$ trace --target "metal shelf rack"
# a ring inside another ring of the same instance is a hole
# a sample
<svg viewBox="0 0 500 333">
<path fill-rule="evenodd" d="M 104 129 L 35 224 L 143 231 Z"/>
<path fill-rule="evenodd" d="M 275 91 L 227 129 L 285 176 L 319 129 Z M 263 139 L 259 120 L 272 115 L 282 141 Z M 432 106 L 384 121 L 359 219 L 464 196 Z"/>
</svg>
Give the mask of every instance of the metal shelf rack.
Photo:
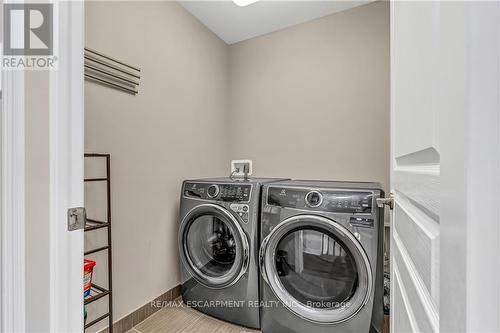
<svg viewBox="0 0 500 333">
<path fill-rule="evenodd" d="M 108 281 L 108 289 L 92 283 L 91 288 L 90 295 L 84 298 L 84 306 L 107 296 L 108 298 L 108 312 L 85 324 L 84 328 L 86 329 L 107 318 L 108 320 L 108 332 L 113 333 L 113 312 L 112 285 L 112 256 L 111 233 L 111 188 L 110 165 L 110 154 L 85 153 L 84 158 L 104 158 L 106 162 L 106 178 L 92 178 L 84 179 L 84 182 L 106 182 L 107 204 L 107 216 L 106 221 L 100 221 L 92 219 L 87 219 L 84 230 L 85 232 L 106 229 L 107 233 L 107 244 L 104 246 L 89 250 L 84 252 L 84 256 L 103 251 L 107 251 Z"/>
</svg>

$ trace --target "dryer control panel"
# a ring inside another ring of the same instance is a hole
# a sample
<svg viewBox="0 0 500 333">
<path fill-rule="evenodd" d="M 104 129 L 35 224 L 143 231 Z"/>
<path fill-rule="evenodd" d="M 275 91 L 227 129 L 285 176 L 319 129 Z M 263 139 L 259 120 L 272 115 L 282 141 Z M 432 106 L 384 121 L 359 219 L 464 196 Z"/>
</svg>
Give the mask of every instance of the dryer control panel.
<svg viewBox="0 0 500 333">
<path fill-rule="evenodd" d="M 248 202 L 250 198 L 252 185 L 248 184 L 226 184 L 214 183 L 186 182 L 184 185 L 183 193 L 185 197 L 195 198 L 207 200 L 215 200 L 229 202 Z"/>
<path fill-rule="evenodd" d="M 373 192 L 335 190 L 329 189 L 313 189 L 301 188 L 279 187 L 269 187 L 267 197 L 267 204 L 281 207 L 332 212 L 338 213 L 363 214 L 371 214 L 373 203 Z"/>
</svg>

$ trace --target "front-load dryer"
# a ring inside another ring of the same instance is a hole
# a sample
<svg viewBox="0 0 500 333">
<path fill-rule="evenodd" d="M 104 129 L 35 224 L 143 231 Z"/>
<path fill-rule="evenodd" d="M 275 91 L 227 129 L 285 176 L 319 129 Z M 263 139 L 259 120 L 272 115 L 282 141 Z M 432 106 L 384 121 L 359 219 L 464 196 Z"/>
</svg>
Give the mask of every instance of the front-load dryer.
<svg viewBox="0 0 500 333">
<path fill-rule="evenodd" d="M 181 263 L 181 288 L 183 301 L 187 305 L 217 318 L 252 328 L 260 328 L 259 307 L 259 278 L 257 258 L 258 254 L 261 186 L 279 179 L 256 179 L 240 180 L 228 178 L 183 181 L 180 209 L 180 224 L 178 240 Z"/>
<path fill-rule="evenodd" d="M 286 181 L 264 186 L 262 195 L 261 244 L 259 259 L 261 270 L 261 329 L 265 333 L 355 333 L 382 332 L 383 318 L 383 265 L 382 256 L 383 208 L 377 208 L 376 198 L 384 196 L 380 184 L 371 183 L 302 181 Z"/>
</svg>

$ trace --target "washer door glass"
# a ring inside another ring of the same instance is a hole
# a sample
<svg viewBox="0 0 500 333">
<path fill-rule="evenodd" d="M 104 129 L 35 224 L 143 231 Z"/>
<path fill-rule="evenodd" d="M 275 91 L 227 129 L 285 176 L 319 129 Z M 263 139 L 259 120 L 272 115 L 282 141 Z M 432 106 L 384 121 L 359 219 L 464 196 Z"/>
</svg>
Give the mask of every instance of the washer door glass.
<svg viewBox="0 0 500 333">
<path fill-rule="evenodd" d="M 290 232 L 279 241 L 277 248 L 275 262 L 278 276 L 285 289 L 298 301 L 310 307 L 323 309 L 343 307 L 349 301 L 356 290 L 358 282 L 358 270 L 353 256 L 348 248 L 334 235 L 325 231 L 305 228 Z"/>
<path fill-rule="evenodd" d="M 216 288 L 226 287 L 236 282 L 246 270 L 248 266 L 248 242 L 246 236 L 238 222 L 230 212 L 219 206 L 211 204 L 205 204 L 196 207 L 186 215 L 181 224 L 179 239 L 181 247 L 181 257 L 184 265 L 193 277 L 206 286 Z"/>
<path fill-rule="evenodd" d="M 368 301 L 372 286 L 372 275 L 369 260 L 361 245 L 351 232 L 340 224 L 330 219 L 321 216 L 311 215 L 299 215 L 288 218 L 275 227 L 263 241 L 260 251 L 259 260 L 264 280 L 276 296 L 286 308 L 300 317 L 313 322 L 332 324 L 342 322 L 349 319 L 359 312 Z"/>
<path fill-rule="evenodd" d="M 187 232 L 186 245 L 191 261 L 199 270 L 203 274 L 210 277 L 220 277 L 229 273 L 236 262 L 237 252 L 237 242 L 235 238 L 239 235 L 235 235 L 228 222 L 215 215 L 206 215 L 197 216 L 191 223 Z"/>
</svg>

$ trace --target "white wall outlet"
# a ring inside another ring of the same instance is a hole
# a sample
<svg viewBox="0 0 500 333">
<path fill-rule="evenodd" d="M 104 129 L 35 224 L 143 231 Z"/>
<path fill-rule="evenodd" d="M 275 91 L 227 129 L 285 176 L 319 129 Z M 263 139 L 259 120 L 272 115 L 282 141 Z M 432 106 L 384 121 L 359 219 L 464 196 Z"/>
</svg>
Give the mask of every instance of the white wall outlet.
<svg viewBox="0 0 500 333">
<path fill-rule="evenodd" d="M 248 176 L 252 175 L 253 170 L 252 169 L 252 160 L 232 160 L 231 163 L 231 173 L 232 177 L 244 177 L 246 172 L 247 177 Z"/>
</svg>

